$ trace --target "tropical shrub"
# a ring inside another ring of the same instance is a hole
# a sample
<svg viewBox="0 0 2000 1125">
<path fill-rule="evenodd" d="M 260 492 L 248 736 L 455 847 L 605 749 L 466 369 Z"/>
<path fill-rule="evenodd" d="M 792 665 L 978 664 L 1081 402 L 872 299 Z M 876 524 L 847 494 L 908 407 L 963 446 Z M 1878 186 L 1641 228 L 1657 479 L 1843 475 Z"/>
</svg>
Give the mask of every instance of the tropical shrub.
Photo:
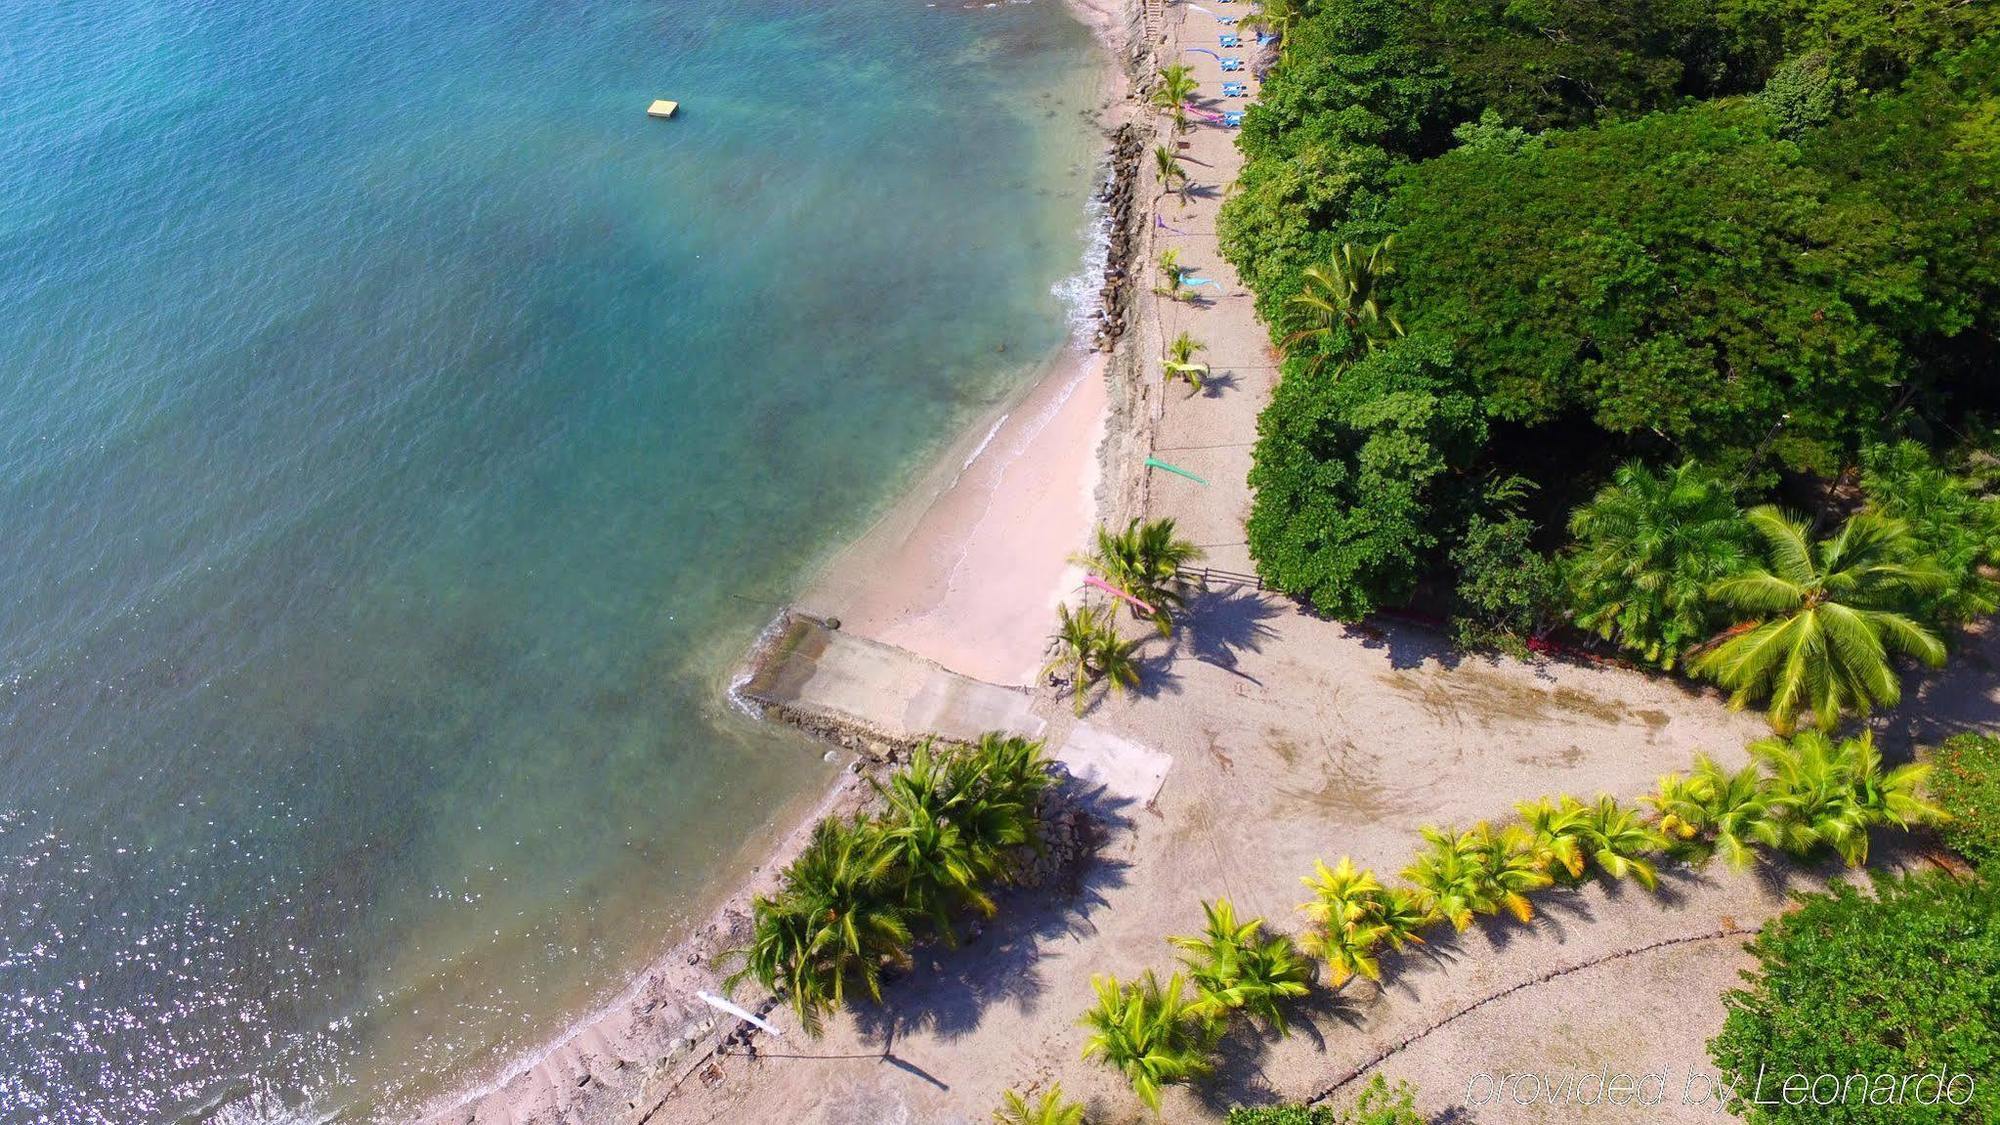
<svg viewBox="0 0 2000 1125">
<path fill-rule="evenodd" d="M 1011 1089 L 1004 1093 L 1001 1107 L 994 1112 L 993 1117 L 997 1125 L 1084 1125 L 1084 1107 L 1063 1097 L 1060 1083 L 1053 1083 L 1049 1089 L 1031 1101 Z"/>
<path fill-rule="evenodd" d="M 1415 1088 L 1406 1082 L 1399 1081 L 1392 1088 L 1380 1073 L 1370 1076 L 1352 1108 L 1338 1112 L 1329 1106 L 1240 1106 L 1232 1108 L 1226 1119 L 1226 1125 L 1425 1125 L 1426 1120 L 1414 1106 Z"/>
<path fill-rule="evenodd" d="M 1427 846 L 1403 872 L 1403 878 L 1426 894 L 1435 912 L 1461 932 L 1470 926 L 1476 914 L 1496 914 L 1504 910 L 1523 923 L 1534 917 L 1528 893 L 1548 886 L 1553 880 L 1536 858 L 1532 836 L 1522 825 L 1508 824 L 1496 831 L 1483 821 L 1464 831 L 1426 827 L 1420 830 Z"/>
<path fill-rule="evenodd" d="M 1931 752 L 1927 792 L 1948 817 L 1942 825 L 1942 836 L 1951 847 L 1976 864 L 1989 864 L 2000 860 L 2000 739 L 1985 734 L 1963 733 L 1948 739 Z"/>
<path fill-rule="evenodd" d="M 1518 514 L 1493 518 L 1482 514 L 1471 517 L 1449 556 L 1458 578 L 1454 602 L 1453 626 L 1458 645 L 1465 648 L 1493 647 L 1518 657 L 1528 656 L 1528 642 L 1540 638 L 1558 617 L 1562 598 L 1561 570 L 1555 562 L 1530 545 L 1538 530 L 1532 521 Z"/>
<path fill-rule="evenodd" d="M 1182 958 L 1199 995 L 1195 1010 L 1202 1016 L 1221 1019 L 1238 1010 L 1263 1019 L 1281 1036 L 1288 1032 L 1282 1005 L 1307 994 L 1313 974 L 1313 965 L 1299 954 L 1290 937 L 1279 933 L 1265 938 L 1261 917 L 1239 923 L 1229 899 L 1203 904 L 1207 925 L 1202 935 L 1169 937 L 1168 942 L 1183 951 Z"/>
<path fill-rule="evenodd" d="M 1919 443 L 1907 440 L 1891 445 L 1872 445 L 1862 452 L 1862 485 L 1874 510 L 1905 525 L 1917 555 L 1935 564 L 1945 577 L 1939 588 L 1920 599 L 1919 615 L 1930 620 L 1958 623 L 1968 621 L 2000 608 L 2000 586 L 1989 573 L 2000 560 L 2000 502 L 1974 494 L 1965 479 L 1948 471 Z"/>
<path fill-rule="evenodd" d="M 1792 729 L 1801 713 L 1809 713 L 1822 730 L 1831 729 L 1850 709 L 1866 716 L 1876 705 L 1893 705 L 1900 700 L 1900 679 L 1892 657 L 1900 652 L 1935 666 L 1944 660 L 1944 645 L 1932 632 L 1903 611 L 1913 600 L 1939 591 L 1947 581 L 1942 571 L 1920 556 L 1905 524 L 1868 511 L 1851 517 L 1831 538 L 1811 542 L 1806 523 L 1767 505 L 1752 510 L 1746 518 L 1764 544 L 1764 564 L 1715 584 L 1710 595 L 1724 608 L 1741 616 L 1741 622 L 1712 641 L 1693 662 L 1693 669 L 1732 690 L 1731 707 L 1764 698 L 1771 723 L 1781 733 Z"/>
<path fill-rule="evenodd" d="M 1218 1025 L 1186 996 L 1186 980 L 1176 972 L 1163 987 L 1149 969 L 1139 980 L 1123 985 L 1112 975 L 1092 977 L 1098 1002 L 1079 1022 L 1093 1031 L 1082 1052 L 1085 1058 L 1095 1058 L 1123 1073 L 1142 1102 L 1157 1112 L 1164 1086 L 1192 1081 L 1211 1073 Z"/>
<path fill-rule="evenodd" d="M 1601 873 L 1614 879 L 1633 878 L 1650 890 L 1657 890 L 1657 871 L 1648 857 L 1665 849 L 1667 841 L 1663 833 L 1605 794 L 1589 806 L 1568 795 L 1553 799 L 1545 798 L 1517 805 L 1536 860 L 1552 876 L 1559 872 L 1573 880 L 1582 878 L 1587 861 Z"/>
<path fill-rule="evenodd" d="M 1662 669 L 1672 670 L 1686 649 L 1714 633 L 1714 610 L 1706 594 L 1712 585 L 1746 567 L 1749 557 L 1749 528 L 1730 491 L 1711 471 L 1691 460 L 1661 472 L 1631 460 L 1615 471 L 1611 482 L 1572 514 L 1569 527 L 1577 545 L 1565 562 L 1567 584 L 1577 626 L 1612 641 Z"/>
<path fill-rule="evenodd" d="M 1783 840 L 1779 818 L 1783 809 L 1774 797 L 1773 787 L 1753 762 L 1732 773 L 1705 754 L 1698 754 L 1690 775 L 1675 773 L 1661 776 L 1655 793 L 1641 799 L 1655 810 L 1658 826 L 1672 854 L 1699 867 L 1718 854 L 1734 870 L 1745 870 L 1755 862 L 1757 847 L 1779 847 Z"/>
<path fill-rule="evenodd" d="M 1876 878 L 1872 896 L 1845 884 L 1801 898 L 1799 908 L 1774 919 L 1747 947 L 1761 962 L 1742 988 L 1725 995 L 1725 1024 L 1708 1045 L 1711 1058 L 1732 1079 L 1738 1098 L 1731 1110 L 1760 1122 L 1988 1122 L 2000 1119 L 2000 1085 L 1990 1079 L 2000 1068 L 2000 882 L 1985 877 L 1961 881 L 1944 872 L 1933 871 L 1901 878 Z M 1866 1088 L 1881 1074 L 1899 1087 L 1901 1076 L 1940 1073 L 1938 1088 L 1961 1072 L 1977 1080 L 1958 1083 L 1959 1105 L 1934 1095 L 1928 1106 L 1905 1093 L 1894 1101 L 1861 1096 L 1842 1097 L 1838 1105 L 1784 1104 L 1776 1089 L 1790 1075 L 1831 1075 L 1837 1083 L 1859 1074 Z M 1761 1105 L 1743 1099 L 1764 1074 Z"/>
</svg>

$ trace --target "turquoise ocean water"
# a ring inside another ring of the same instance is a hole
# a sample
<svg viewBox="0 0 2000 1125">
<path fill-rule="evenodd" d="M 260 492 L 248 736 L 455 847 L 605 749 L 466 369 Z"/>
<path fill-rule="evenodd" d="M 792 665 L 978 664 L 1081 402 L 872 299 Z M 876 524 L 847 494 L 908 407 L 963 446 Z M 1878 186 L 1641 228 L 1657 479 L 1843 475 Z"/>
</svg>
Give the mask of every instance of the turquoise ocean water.
<svg viewBox="0 0 2000 1125">
<path fill-rule="evenodd" d="M 1098 59 L 1054 0 L 965 8 L 902 0 L 597 1 L 81 0 L 0 7 L 0 1123 L 387 1119 L 534 1049 L 670 945 L 720 879 L 829 776 L 816 748 L 737 718 L 721 698 L 733 660 L 818 558 L 865 523 L 957 429 L 1013 391 L 1067 336 L 1059 283 L 1080 269 L 1098 138 L 1087 117 Z M 680 120 L 649 122 L 642 108 L 657 95 L 682 99 Z"/>
</svg>

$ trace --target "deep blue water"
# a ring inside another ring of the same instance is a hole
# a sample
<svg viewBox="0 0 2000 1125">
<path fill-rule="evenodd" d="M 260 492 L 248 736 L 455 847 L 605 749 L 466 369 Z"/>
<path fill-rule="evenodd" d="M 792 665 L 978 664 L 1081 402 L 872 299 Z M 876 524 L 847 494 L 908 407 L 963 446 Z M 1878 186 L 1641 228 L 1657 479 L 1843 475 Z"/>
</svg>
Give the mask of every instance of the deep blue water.
<svg viewBox="0 0 2000 1125">
<path fill-rule="evenodd" d="M 721 700 L 731 662 L 829 547 L 858 528 L 958 426 L 1008 393 L 1066 337 L 1055 283 L 1078 270 L 1096 142 L 1088 117 L 1092 48 L 1053 1 L 965 9 L 910 0 L 332 3 L 328 0 L 84 0 L 0 5 L 0 1059 L 0 1123 L 388 1118 L 535 1047 L 670 943 L 725 871 L 828 773 L 815 748 L 740 720 Z M 658 95 L 684 102 L 672 123 L 642 115 Z"/>
</svg>

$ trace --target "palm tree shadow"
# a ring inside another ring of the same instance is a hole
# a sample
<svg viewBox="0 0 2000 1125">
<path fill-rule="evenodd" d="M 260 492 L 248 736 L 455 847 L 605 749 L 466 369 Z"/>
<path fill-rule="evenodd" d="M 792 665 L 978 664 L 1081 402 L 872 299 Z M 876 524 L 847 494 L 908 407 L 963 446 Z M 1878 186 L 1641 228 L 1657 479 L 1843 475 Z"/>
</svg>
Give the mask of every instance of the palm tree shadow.
<svg viewBox="0 0 2000 1125">
<path fill-rule="evenodd" d="M 1989 731 L 2000 725 L 2000 693 L 1995 690 L 1994 668 L 2000 667 L 2000 630 L 1983 623 L 1958 634 L 1950 662 L 1943 669 L 1922 671 L 1907 682 L 1902 705 L 1877 717 L 1870 725 L 1885 756 L 1896 762 L 1912 760 L 1918 748 L 1931 746 L 1953 735 L 1969 731 Z"/>
<path fill-rule="evenodd" d="M 1256 683 L 1262 683 L 1238 669 L 1241 653 L 1261 653 L 1264 640 L 1277 634 L 1266 622 L 1278 615 L 1279 609 L 1260 593 L 1246 587 L 1236 587 L 1224 592 L 1205 592 L 1192 599 L 1185 617 L 1185 642 L 1193 659 L 1216 666 Z"/>
<path fill-rule="evenodd" d="M 1202 388 L 1196 393 L 1205 398 L 1213 399 L 1220 398 L 1224 391 L 1235 389 L 1238 384 L 1238 377 L 1232 372 L 1212 373 L 1204 378 Z M 1190 398 L 1196 396 L 1191 393 Z"/>
<path fill-rule="evenodd" d="M 1087 814 L 1088 833 L 1084 853 L 1052 885 L 1010 888 L 996 895 L 997 914 L 976 928 L 960 923 L 964 936 L 956 948 L 933 941 L 913 950 L 913 967 L 885 985 L 882 1005 L 858 1004 L 850 1013 L 863 1040 L 890 1050 L 896 1035 L 920 1030 L 948 1043 L 976 1031 L 990 1007 L 1006 1003 L 1023 1012 L 1034 1012 L 1044 988 L 1041 962 L 1060 955 L 1045 948 L 1056 939 L 1094 933 L 1093 915 L 1107 905 L 1107 892 L 1126 883 L 1128 863 L 1103 856 L 1102 846 L 1114 833 L 1130 829 L 1132 801 L 1066 776 L 1063 786 L 1065 802 Z"/>
<path fill-rule="evenodd" d="M 1411 623 L 1390 620 L 1379 613 L 1360 623 L 1341 623 L 1347 634 L 1361 638 L 1363 648 L 1385 650 L 1392 669 L 1407 670 L 1419 667 L 1427 661 L 1434 661 L 1446 669 L 1456 668 L 1462 661 L 1463 653 L 1445 637 Z"/>
</svg>

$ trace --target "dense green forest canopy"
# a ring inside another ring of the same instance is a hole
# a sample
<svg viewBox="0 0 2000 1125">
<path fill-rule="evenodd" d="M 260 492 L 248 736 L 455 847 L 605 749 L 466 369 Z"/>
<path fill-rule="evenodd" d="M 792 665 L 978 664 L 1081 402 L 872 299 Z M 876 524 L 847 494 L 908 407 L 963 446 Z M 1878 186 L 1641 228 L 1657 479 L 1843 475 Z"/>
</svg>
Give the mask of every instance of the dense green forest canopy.
<svg viewBox="0 0 2000 1125">
<path fill-rule="evenodd" d="M 1586 585 L 1600 600 L 1629 553 L 1626 582 L 1644 586 L 1649 565 L 1684 576 L 1699 571 L 1610 542 L 1570 544 L 1572 516 L 1612 483 L 1613 473 L 1681 473 L 1744 509 L 1773 500 L 1806 516 L 1819 534 L 1862 506 L 1910 519 L 1854 487 L 1864 453 L 1914 439 L 1896 463 L 1945 476 L 1983 538 L 1952 543 L 1951 592 L 1981 587 L 2000 540 L 1978 470 L 1986 416 L 2000 401 L 1991 375 L 2000 279 L 2000 23 L 1991 7 L 1933 0 L 1664 0 L 1316 0 L 1286 24 L 1279 57 L 1241 131 L 1247 164 L 1221 216 L 1222 242 L 1287 356 L 1282 384 L 1260 425 L 1250 546 L 1268 580 L 1347 620 L 1413 600 L 1473 618 L 1470 634 L 1519 633 L 1580 616 L 1605 621 L 1604 635 L 1668 667 L 1682 654 L 1661 644 L 1705 621 L 1698 584 L 1671 607 L 1673 630 L 1636 619 L 1628 599 L 1594 615 L 1550 576 L 1592 555 Z M 1371 289 L 1387 308 L 1379 324 L 1300 333 L 1298 295 L 1339 262 L 1379 261 Z M 1938 625 L 1991 604 L 1927 589 L 1909 588 Z M 1930 546 L 1920 533 L 1891 553 L 1912 563 Z M 1662 541 L 1675 542 L 1666 489 L 1659 494 Z"/>
</svg>

